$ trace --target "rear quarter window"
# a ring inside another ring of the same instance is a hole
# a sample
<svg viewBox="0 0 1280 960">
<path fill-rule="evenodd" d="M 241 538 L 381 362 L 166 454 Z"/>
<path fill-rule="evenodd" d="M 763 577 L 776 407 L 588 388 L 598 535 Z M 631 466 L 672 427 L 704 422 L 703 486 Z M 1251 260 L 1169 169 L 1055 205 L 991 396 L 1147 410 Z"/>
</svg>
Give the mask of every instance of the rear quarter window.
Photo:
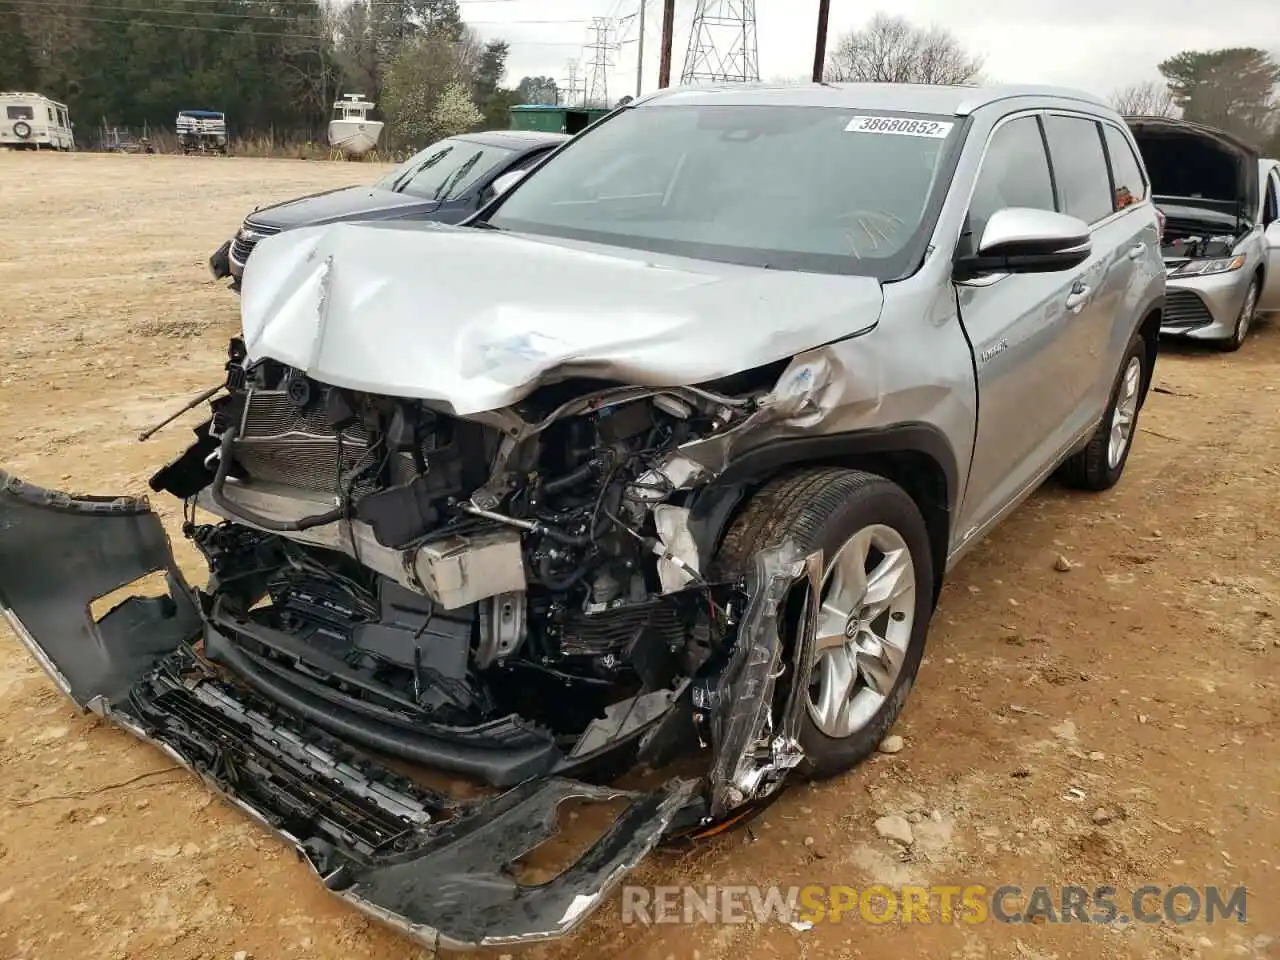
<svg viewBox="0 0 1280 960">
<path fill-rule="evenodd" d="M 1121 130 L 1110 124 L 1103 124 L 1105 142 L 1110 160 L 1114 191 L 1114 207 L 1117 211 L 1147 198 L 1147 185 L 1140 164 L 1128 139 Z"/>
<path fill-rule="evenodd" d="M 1044 116 L 1045 129 L 1061 210 L 1091 225 L 1114 213 L 1114 198 L 1098 122 L 1087 118 L 1056 115 Z"/>
</svg>

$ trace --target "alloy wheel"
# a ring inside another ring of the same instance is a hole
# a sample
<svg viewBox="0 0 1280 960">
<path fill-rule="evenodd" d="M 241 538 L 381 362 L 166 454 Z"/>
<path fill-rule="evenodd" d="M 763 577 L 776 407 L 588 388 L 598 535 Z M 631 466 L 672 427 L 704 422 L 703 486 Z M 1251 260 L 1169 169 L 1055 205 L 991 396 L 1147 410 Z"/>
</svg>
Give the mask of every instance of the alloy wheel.
<svg viewBox="0 0 1280 960">
<path fill-rule="evenodd" d="M 1137 414 L 1141 383 L 1142 363 L 1139 357 L 1133 356 L 1126 365 L 1112 417 L 1107 454 L 1109 468 L 1113 470 L 1120 464 L 1131 442 L 1133 430 Z"/>
<path fill-rule="evenodd" d="M 1236 327 L 1235 338 L 1238 343 L 1243 343 L 1246 338 L 1255 315 L 1259 293 L 1259 286 L 1256 280 L 1251 283 L 1246 294 L 1246 298 Z"/>
<path fill-rule="evenodd" d="M 857 531 L 833 556 L 825 573 L 818 622 L 815 657 L 808 697 L 809 715 L 817 729 L 826 736 L 843 740 L 867 725 L 892 691 L 903 667 L 914 624 L 916 601 L 916 574 L 910 551 L 903 537 L 890 526 L 876 524 Z"/>
</svg>

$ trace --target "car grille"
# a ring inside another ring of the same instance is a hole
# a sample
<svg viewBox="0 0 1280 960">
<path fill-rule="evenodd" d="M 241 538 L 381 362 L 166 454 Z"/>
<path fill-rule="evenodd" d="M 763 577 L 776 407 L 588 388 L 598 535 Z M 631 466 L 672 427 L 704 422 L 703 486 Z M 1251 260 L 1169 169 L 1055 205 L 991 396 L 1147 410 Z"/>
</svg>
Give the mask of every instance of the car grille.
<svg viewBox="0 0 1280 960">
<path fill-rule="evenodd" d="M 236 261 L 243 264 L 255 247 L 259 238 L 276 234 L 280 232 L 280 228 L 252 223 L 246 220 L 243 225 L 243 229 L 257 235 L 255 238 L 247 239 L 238 234 L 232 242 L 231 253 Z"/>
<path fill-rule="evenodd" d="M 1184 290 L 1168 290 L 1161 325 L 1163 329 L 1188 330 L 1207 325 L 1213 322 L 1213 318 L 1203 300 L 1195 292 Z"/>
<path fill-rule="evenodd" d="M 244 416 L 235 446 L 235 459 L 252 480 L 329 493 L 337 493 L 340 475 L 347 482 L 353 473 L 363 467 L 377 467 L 371 461 L 376 452 L 368 449 L 368 437 L 363 427 L 356 424 L 342 432 L 340 440 L 325 421 L 324 395 L 306 409 L 299 409 L 284 390 L 251 390 L 247 399 Z M 413 453 L 396 453 L 389 466 L 393 476 L 411 477 L 417 472 Z M 373 476 L 358 481 L 350 490 L 358 498 L 373 488 Z M 435 447 L 431 438 L 423 442 L 423 456 Z"/>
</svg>

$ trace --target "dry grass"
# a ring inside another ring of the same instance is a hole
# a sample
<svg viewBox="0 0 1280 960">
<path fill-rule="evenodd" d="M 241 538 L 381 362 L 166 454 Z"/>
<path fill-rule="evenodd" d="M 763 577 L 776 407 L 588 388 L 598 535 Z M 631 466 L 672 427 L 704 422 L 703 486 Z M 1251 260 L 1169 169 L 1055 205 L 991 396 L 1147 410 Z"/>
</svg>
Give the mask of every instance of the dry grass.
<svg viewBox="0 0 1280 960">
<path fill-rule="evenodd" d="M 235 157 L 324 161 L 339 159 L 337 153 L 325 142 L 310 139 L 269 134 L 244 137 L 232 137 L 230 145 L 229 155 Z M 160 154 L 182 154 L 182 149 L 176 133 L 165 130 L 148 130 L 147 138 L 154 152 Z M 415 150 L 386 148 L 370 152 L 355 162 L 378 163 L 398 163 L 412 155 Z"/>
</svg>

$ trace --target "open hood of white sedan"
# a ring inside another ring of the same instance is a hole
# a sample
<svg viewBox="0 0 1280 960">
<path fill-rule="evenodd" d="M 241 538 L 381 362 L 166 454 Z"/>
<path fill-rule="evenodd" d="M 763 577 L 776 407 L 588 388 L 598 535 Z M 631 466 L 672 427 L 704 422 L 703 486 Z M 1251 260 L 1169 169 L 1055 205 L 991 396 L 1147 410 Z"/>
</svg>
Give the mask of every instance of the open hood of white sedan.
<svg viewBox="0 0 1280 960">
<path fill-rule="evenodd" d="M 578 375 L 642 386 L 691 385 L 750 369 L 870 329 L 881 313 L 883 297 L 879 282 L 867 277 L 790 272 L 665 256 L 641 251 L 429 223 L 343 224 L 291 230 L 260 242 L 245 270 L 242 299 L 243 332 L 250 359 L 270 358 L 299 369 L 320 382 L 367 392 L 438 402 L 459 416 L 511 406 L 542 384 Z"/>
</svg>

